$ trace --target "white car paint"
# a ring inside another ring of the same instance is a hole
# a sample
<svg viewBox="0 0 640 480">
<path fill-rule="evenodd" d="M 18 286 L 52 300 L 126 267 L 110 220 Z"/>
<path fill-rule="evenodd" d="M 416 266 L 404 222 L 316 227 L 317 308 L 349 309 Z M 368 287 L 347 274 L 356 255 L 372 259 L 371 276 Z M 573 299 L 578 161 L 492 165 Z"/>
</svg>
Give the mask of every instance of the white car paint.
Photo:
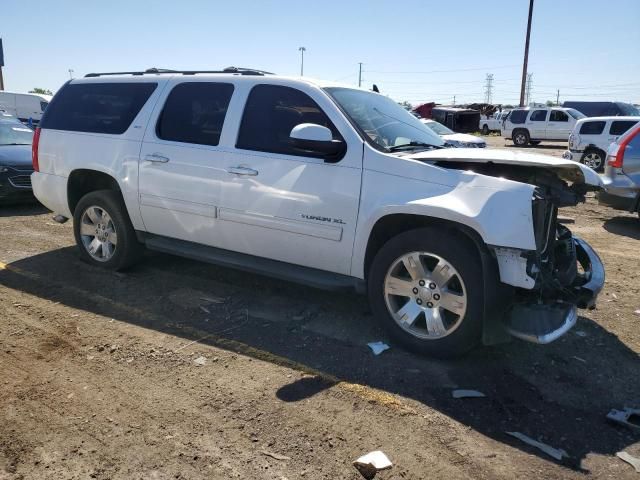
<svg viewBox="0 0 640 480">
<path fill-rule="evenodd" d="M 570 134 L 579 118 L 584 118 L 584 115 L 574 109 L 559 107 L 526 107 L 512 110 L 503 123 L 501 129 L 501 135 L 507 139 L 511 139 L 514 130 L 526 130 L 531 140 L 536 141 L 550 140 L 559 141 L 567 141 Z M 522 123 L 514 123 L 513 118 L 514 112 L 523 111 L 527 114 Z"/>
<path fill-rule="evenodd" d="M 449 145 L 457 147 L 469 147 L 482 148 L 486 147 L 486 141 L 479 137 L 473 135 L 454 132 L 444 125 L 431 119 L 419 119 L 423 123 L 437 134 Z"/>
<path fill-rule="evenodd" d="M 509 111 L 498 111 L 490 116 L 482 115 L 479 124 L 479 129 L 481 132 L 486 124 L 487 130 L 492 131 L 500 131 L 502 127 L 502 123 L 504 119 L 508 115 Z"/>
<path fill-rule="evenodd" d="M 155 82 L 159 85 L 124 134 L 118 135 L 42 130 L 39 147 L 40 170 L 32 175 L 35 197 L 55 212 L 71 218 L 66 192 L 68 176 L 77 168 L 105 172 L 118 182 L 134 229 L 364 279 L 365 249 L 376 222 L 387 215 L 401 213 L 441 218 L 466 226 L 476 232 L 487 245 L 523 251 L 535 249 L 531 204 L 534 186 L 502 178 L 433 165 L 438 160 L 486 163 L 491 162 L 556 169 L 574 180 L 600 186 L 599 176 L 586 167 L 551 157 L 485 149 L 444 149 L 410 155 L 383 153 L 365 140 L 317 81 L 271 76 L 221 76 L 235 86 L 218 146 L 193 145 L 159 139 L 153 127 L 171 87 L 186 80 L 182 75 L 145 75 L 73 80 L 77 82 Z M 251 88 L 258 83 L 292 87 L 309 95 L 327 114 L 346 141 L 347 153 L 339 163 L 327 163 L 319 159 L 242 150 L 235 147 L 244 105 Z M 502 281 L 521 286 L 528 284 L 525 270 L 517 275 L 500 267 Z M 187 81 L 220 81 L 221 75 L 192 75 Z M 257 171 L 260 175 L 241 176 L 231 173 L 236 167 Z"/>
<path fill-rule="evenodd" d="M 0 109 L 18 118 L 22 121 L 27 121 L 31 118 L 37 124 L 42 116 L 46 107 L 53 97 L 51 95 L 22 93 L 17 93 L 4 91 L 0 91 Z"/>
<path fill-rule="evenodd" d="M 582 119 L 578 121 L 569 137 L 569 148 L 562 158 L 580 162 L 586 150 L 597 150 L 600 154 L 604 163 L 609 146 L 616 141 L 629 129 L 640 122 L 640 117 L 636 116 L 604 116 L 602 117 L 590 117 Z M 621 132 L 616 128 L 622 122 L 630 127 L 626 131 Z M 593 127 L 597 127 L 596 131 Z"/>
</svg>

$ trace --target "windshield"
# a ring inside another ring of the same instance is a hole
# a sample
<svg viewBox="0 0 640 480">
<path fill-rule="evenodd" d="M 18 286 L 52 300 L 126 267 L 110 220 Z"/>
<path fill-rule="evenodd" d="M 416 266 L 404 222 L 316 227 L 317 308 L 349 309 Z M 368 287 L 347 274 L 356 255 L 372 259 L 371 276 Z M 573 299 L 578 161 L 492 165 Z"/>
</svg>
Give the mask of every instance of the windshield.
<svg viewBox="0 0 640 480">
<path fill-rule="evenodd" d="M 376 93 L 346 88 L 327 88 L 325 89 L 363 133 L 367 136 L 371 144 L 384 151 L 396 151 L 400 147 L 404 146 L 415 149 L 430 147 L 444 147 L 444 141 L 417 118 L 388 97 Z"/>
<path fill-rule="evenodd" d="M 586 117 L 587 116 L 577 110 L 573 109 L 574 108 L 569 108 L 568 110 L 567 108 L 567 113 L 569 113 L 574 119 L 578 120 Z"/>
<path fill-rule="evenodd" d="M 456 133 L 454 132 L 444 125 L 438 122 L 434 121 L 424 121 L 423 123 L 429 128 L 437 134 L 440 135 L 448 135 Z"/>
<path fill-rule="evenodd" d="M 0 123 L 0 145 L 29 145 L 32 143 L 33 131 L 27 127 L 17 123 Z"/>
</svg>

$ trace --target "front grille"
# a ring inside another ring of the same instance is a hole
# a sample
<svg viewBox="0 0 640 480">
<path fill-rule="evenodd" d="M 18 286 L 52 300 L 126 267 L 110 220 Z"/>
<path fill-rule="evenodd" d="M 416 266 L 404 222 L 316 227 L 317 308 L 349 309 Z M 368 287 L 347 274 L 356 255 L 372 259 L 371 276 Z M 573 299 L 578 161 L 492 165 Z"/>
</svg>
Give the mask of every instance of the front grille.
<svg viewBox="0 0 640 480">
<path fill-rule="evenodd" d="M 32 188 L 31 181 L 31 177 L 28 175 L 17 175 L 19 176 L 14 176 L 9 178 L 9 181 L 14 187 L 19 188 L 27 188 L 31 189 Z"/>
</svg>

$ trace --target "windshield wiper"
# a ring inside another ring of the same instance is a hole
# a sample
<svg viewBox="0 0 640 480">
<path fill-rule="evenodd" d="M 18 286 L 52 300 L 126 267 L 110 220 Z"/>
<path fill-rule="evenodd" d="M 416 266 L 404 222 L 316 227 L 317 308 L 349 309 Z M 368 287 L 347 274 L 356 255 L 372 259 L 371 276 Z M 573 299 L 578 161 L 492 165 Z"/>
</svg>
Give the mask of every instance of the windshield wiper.
<svg viewBox="0 0 640 480">
<path fill-rule="evenodd" d="M 423 147 L 438 149 L 442 147 L 427 143 L 423 142 L 415 141 L 411 141 L 411 142 L 404 144 L 392 146 L 387 148 L 389 152 L 394 152 L 408 149 L 425 148 Z"/>
</svg>

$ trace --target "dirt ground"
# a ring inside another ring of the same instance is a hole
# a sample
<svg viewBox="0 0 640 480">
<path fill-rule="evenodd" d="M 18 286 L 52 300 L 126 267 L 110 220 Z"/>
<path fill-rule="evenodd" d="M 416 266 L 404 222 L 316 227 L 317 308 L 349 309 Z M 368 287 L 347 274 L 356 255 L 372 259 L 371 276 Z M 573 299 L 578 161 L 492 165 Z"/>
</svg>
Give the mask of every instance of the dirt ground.
<svg viewBox="0 0 640 480">
<path fill-rule="evenodd" d="M 640 224 L 637 217 L 598 206 L 592 198 L 584 205 L 562 211 L 574 233 L 584 237 L 602 255 L 608 278 L 596 310 L 583 312 L 575 329 L 552 345 L 537 346 L 518 341 L 491 348 L 480 348 L 460 360 L 445 362 L 414 356 L 396 346 L 376 357 L 365 344 L 386 338 L 375 326 L 363 296 L 331 293 L 165 255 L 149 253 L 142 264 L 125 274 L 104 273 L 79 261 L 73 242 L 71 222 L 61 225 L 51 221 L 51 213 L 37 206 L 0 207 L 0 479 L 361 479 L 351 462 L 361 455 L 380 448 L 395 464 L 376 479 L 464 478 L 613 478 L 640 478 L 631 466 L 614 456 L 623 450 L 640 458 L 640 433 L 609 423 L 605 417 L 611 408 L 640 407 L 640 314 Z M 567 452 L 568 457 L 559 462 L 505 433 L 517 431 Z M 452 399 L 454 388 L 479 389 L 486 398 Z M 561 156 L 563 145 L 543 145 L 532 150 Z M 489 137 L 490 144 L 504 148 L 503 138 Z"/>
</svg>

